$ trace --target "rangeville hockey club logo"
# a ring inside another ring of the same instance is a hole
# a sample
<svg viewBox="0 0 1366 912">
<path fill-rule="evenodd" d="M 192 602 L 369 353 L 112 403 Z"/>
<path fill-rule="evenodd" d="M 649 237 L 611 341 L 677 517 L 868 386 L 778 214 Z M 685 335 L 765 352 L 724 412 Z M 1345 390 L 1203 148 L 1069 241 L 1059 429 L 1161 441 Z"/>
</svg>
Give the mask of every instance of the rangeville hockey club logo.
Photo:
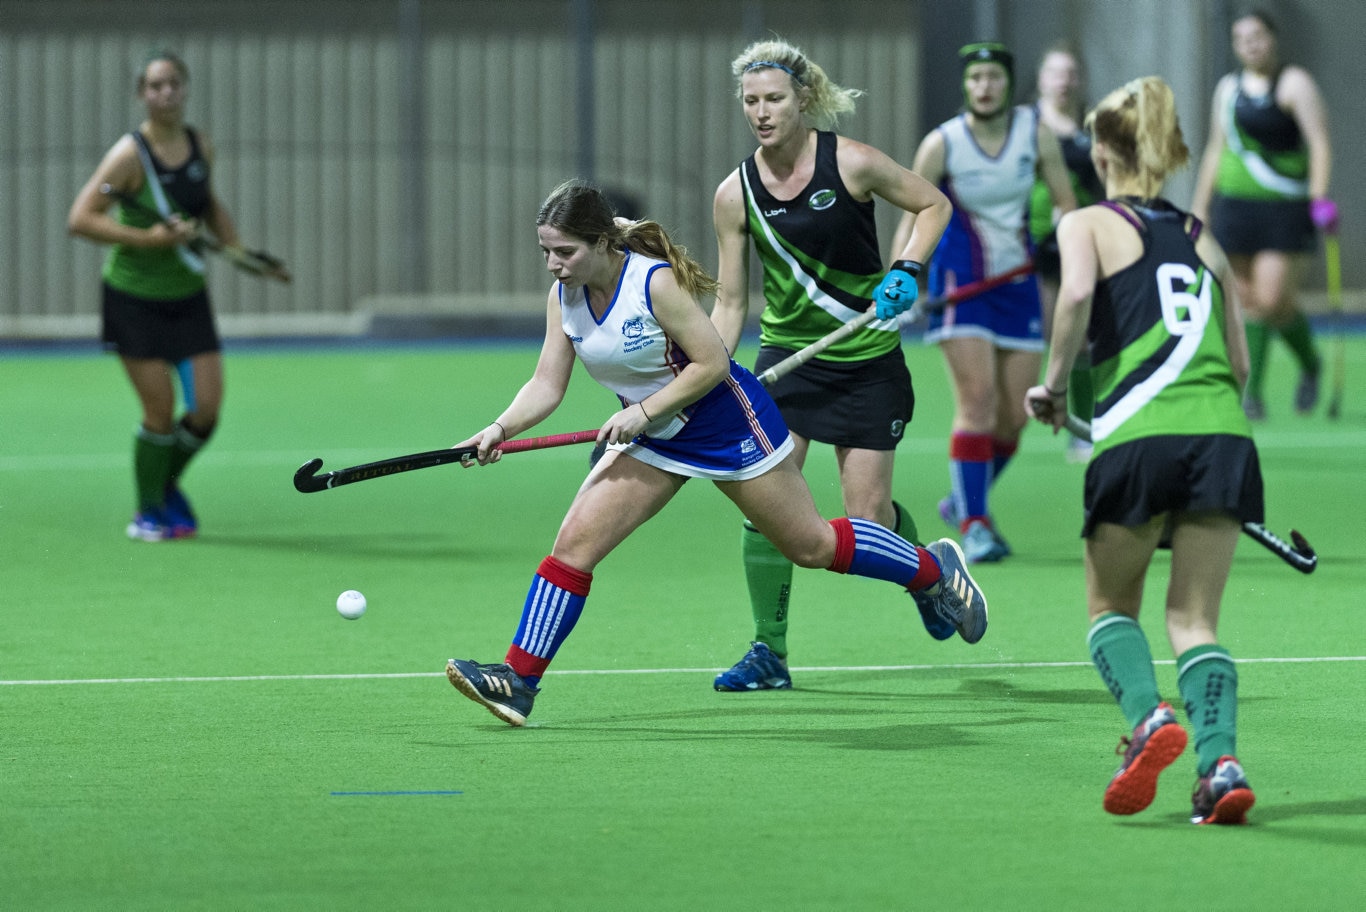
<svg viewBox="0 0 1366 912">
<path fill-rule="evenodd" d="M 623 321 L 621 331 L 624 338 L 623 351 L 629 353 L 645 348 L 653 344 L 654 340 L 646 335 L 643 318 L 634 318 Z"/>
<path fill-rule="evenodd" d="M 837 196 L 835 191 L 831 189 L 823 189 L 817 191 L 810 196 L 808 200 L 808 205 L 811 209 L 819 211 L 827 209 L 835 204 Z"/>
</svg>

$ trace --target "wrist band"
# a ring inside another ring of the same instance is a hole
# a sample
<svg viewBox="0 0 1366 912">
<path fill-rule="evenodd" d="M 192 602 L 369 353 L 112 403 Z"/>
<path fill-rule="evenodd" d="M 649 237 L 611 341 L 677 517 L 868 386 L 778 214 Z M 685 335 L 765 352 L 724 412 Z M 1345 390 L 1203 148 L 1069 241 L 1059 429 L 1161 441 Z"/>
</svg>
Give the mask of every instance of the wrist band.
<svg viewBox="0 0 1366 912">
<path fill-rule="evenodd" d="M 508 440 L 508 436 L 505 428 L 500 422 L 495 420 L 492 424 L 498 426 L 502 435 L 504 441 Z"/>
<path fill-rule="evenodd" d="M 1055 391 L 1046 385 L 1045 384 L 1044 388 L 1051 398 L 1065 398 L 1067 394 L 1067 389 L 1065 388 L 1061 391 Z"/>
<path fill-rule="evenodd" d="M 648 423 L 652 423 L 653 419 L 649 415 L 643 404 L 643 401 L 636 403 L 641 409 L 642 413 L 646 418 Z"/>
<path fill-rule="evenodd" d="M 907 259 L 901 259 L 893 262 L 892 269 L 899 270 L 906 272 L 913 276 L 919 276 L 924 266 L 919 262 Z"/>
</svg>

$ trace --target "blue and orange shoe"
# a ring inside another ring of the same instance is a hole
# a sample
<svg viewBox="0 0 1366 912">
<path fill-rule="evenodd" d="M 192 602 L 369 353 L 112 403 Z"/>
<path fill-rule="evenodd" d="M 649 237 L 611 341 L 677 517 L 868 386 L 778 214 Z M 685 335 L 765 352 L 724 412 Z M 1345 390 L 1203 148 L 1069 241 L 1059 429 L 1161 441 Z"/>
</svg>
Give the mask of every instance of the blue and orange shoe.
<svg viewBox="0 0 1366 912">
<path fill-rule="evenodd" d="M 1187 733 L 1176 721 L 1175 714 L 1170 704 L 1162 702 L 1135 727 L 1132 737 L 1123 737 L 1116 753 L 1123 753 L 1123 763 L 1110 782 L 1105 792 L 1103 806 L 1108 813 L 1119 815 L 1132 815 L 1145 809 L 1154 801 L 1159 774 L 1174 762 L 1187 746 Z"/>
</svg>

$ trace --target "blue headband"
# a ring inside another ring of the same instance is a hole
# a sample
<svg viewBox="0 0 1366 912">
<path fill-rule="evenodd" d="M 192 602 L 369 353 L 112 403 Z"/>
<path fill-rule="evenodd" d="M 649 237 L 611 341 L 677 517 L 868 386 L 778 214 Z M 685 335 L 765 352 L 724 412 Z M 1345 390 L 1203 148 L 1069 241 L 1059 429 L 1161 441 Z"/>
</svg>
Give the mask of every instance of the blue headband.
<svg viewBox="0 0 1366 912">
<path fill-rule="evenodd" d="M 758 60 L 750 63 L 745 66 L 743 72 L 748 72 L 751 70 L 759 68 L 774 68 L 785 72 L 800 84 L 804 86 L 804 81 L 793 69 L 786 65 L 774 61 Z"/>
</svg>

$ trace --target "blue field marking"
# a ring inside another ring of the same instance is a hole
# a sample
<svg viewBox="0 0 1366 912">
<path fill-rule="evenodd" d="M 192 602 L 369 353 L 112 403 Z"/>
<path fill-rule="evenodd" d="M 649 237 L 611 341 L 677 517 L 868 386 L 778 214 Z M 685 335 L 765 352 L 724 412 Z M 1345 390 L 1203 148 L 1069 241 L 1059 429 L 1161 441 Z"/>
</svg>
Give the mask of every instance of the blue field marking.
<svg viewBox="0 0 1366 912">
<path fill-rule="evenodd" d="M 390 790 L 386 791 L 330 791 L 331 796 L 351 797 L 356 796 L 443 796 L 460 795 L 464 792 L 457 790 Z"/>
</svg>

